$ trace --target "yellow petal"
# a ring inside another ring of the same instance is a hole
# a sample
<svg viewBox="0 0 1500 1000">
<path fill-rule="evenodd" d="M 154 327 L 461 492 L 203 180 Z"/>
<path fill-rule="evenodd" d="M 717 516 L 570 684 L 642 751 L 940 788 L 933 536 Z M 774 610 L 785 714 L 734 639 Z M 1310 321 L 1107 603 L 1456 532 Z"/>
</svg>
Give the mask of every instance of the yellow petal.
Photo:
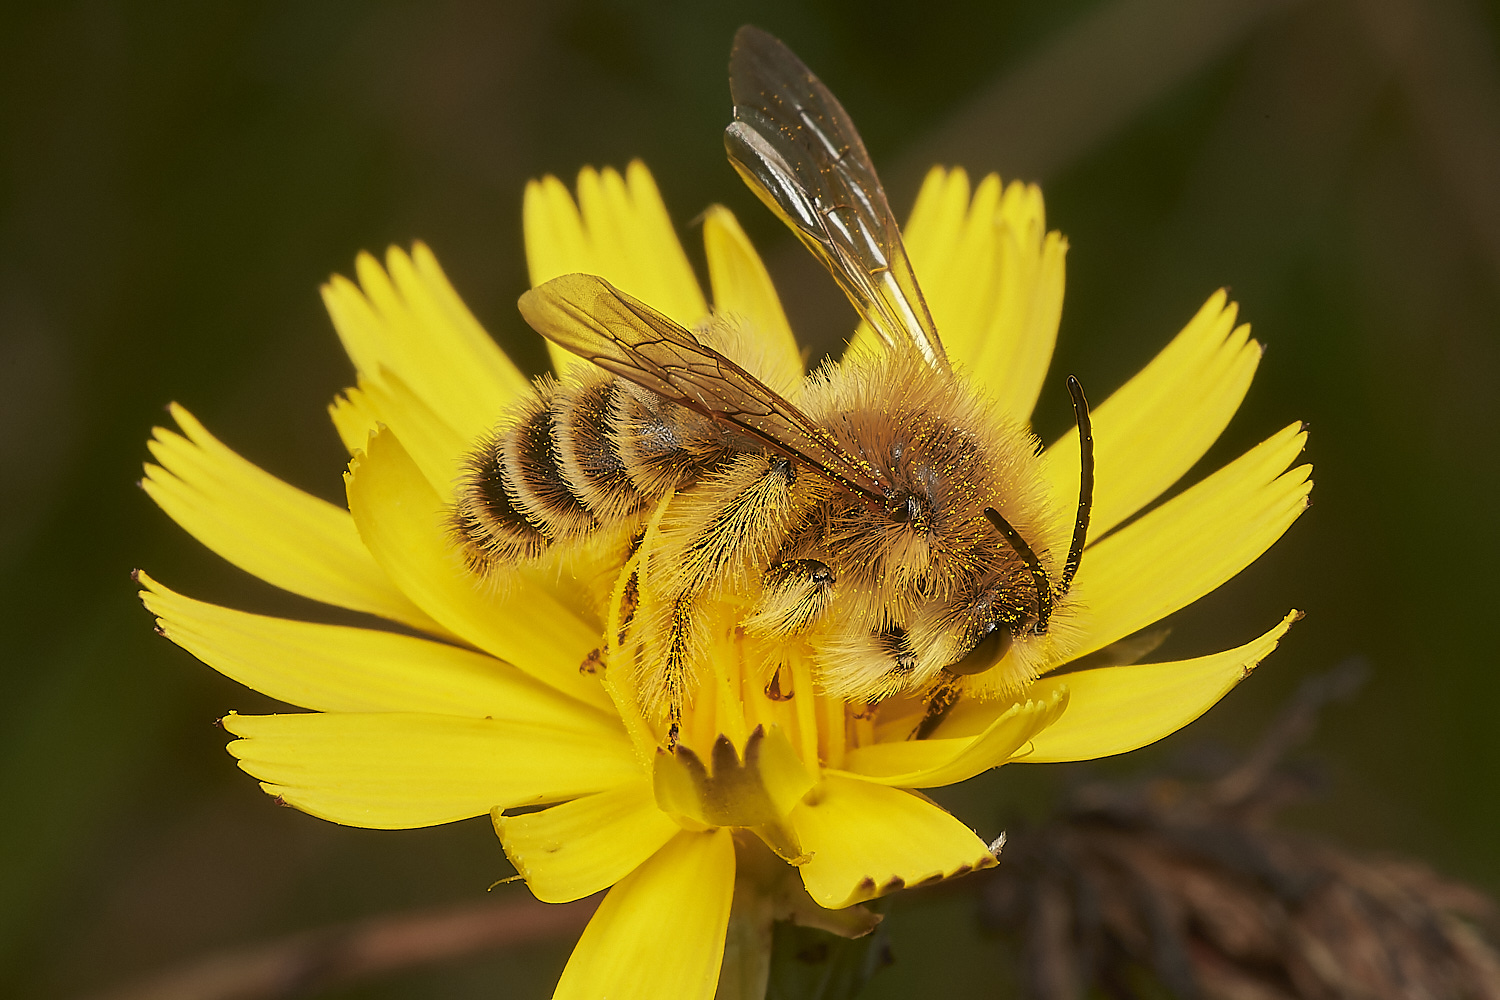
<svg viewBox="0 0 1500 1000">
<path fill-rule="evenodd" d="M 929 214 L 931 229 L 921 225 L 922 217 L 914 212 L 909 241 L 913 263 L 949 355 L 979 384 L 989 390 L 1001 411 L 1018 420 L 1029 420 L 1051 359 L 1063 301 L 1066 242 L 1058 233 L 1047 233 L 1041 192 L 1036 186 L 1013 182 L 1003 188 L 997 175 L 986 176 L 968 200 L 968 181 L 961 170 L 953 170 L 944 185 L 933 184 L 944 203 L 943 210 Z M 961 202 L 962 211 L 952 212 L 953 202 Z"/>
<path fill-rule="evenodd" d="M 363 450 L 370 434 L 377 430 L 381 421 L 365 393 L 357 388 L 349 388 L 335 398 L 328 408 L 330 416 L 341 441 L 350 455 Z"/>
<path fill-rule="evenodd" d="M 410 257 L 398 248 L 388 250 L 386 270 L 369 254 L 361 254 L 355 264 L 360 287 L 338 275 L 323 287 L 324 300 L 339 336 L 359 374 L 370 382 L 379 382 L 385 370 L 395 375 L 467 442 L 488 430 L 511 402 L 529 389 L 527 380 L 485 332 L 457 296 L 430 251 L 419 242 Z"/>
<path fill-rule="evenodd" d="M 528 182 L 523 198 L 523 224 L 525 247 L 531 283 L 534 287 L 561 275 L 574 272 L 597 273 L 598 265 L 594 245 L 571 194 L 559 178 L 550 175 Z"/>
<path fill-rule="evenodd" d="M 360 380 L 365 402 L 379 424 L 385 424 L 416 463 L 437 493 L 446 498 L 452 495 L 453 485 L 463 468 L 467 456 L 475 444 L 475 439 L 464 437 L 434 411 L 395 374 L 387 372 L 377 381 Z"/>
<path fill-rule="evenodd" d="M 1067 688 L 1046 691 L 1004 711 L 979 735 L 967 738 L 942 738 L 875 743 L 849 751 L 843 769 L 869 781 L 903 788 L 931 788 L 956 783 L 1008 762 L 1037 735 L 1062 716 L 1068 702 Z"/>
<path fill-rule="evenodd" d="M 1096 466 L 1091 534 L 1098 538 L 1160 495 L 1198 461 L 1227 425 L 1247 391 L 1264 349 L 1249 336 L 1249 325 L 1235 326 L 1237 308 L 1222 291 L 1215 293 L 1175 339 L 1152 362 L 1092 411 Z M 1058 498 L 1077 497 L 1079 476 L 1078 438 L 1075 428 L 1050 447 L 1043 458 L 1043 472 Z"/>
<path fill-rule="evenodd" d="M 577 272 L 596 274 L 690 329 L 708 315 L 708 307 L 650 173 L 640 161 L 631 162 L 624 177 L 611 167 L 599 172 L 589 167 L 580 172 L 576 205 L 563 184 L 551 176 L 527 185 L 523 213 L 527 259 L 533 287 L 565 274 Z M 561 372 L 578 359 L 549 342 L 556 369 Z"/>
<path fill-rule="evenodd" d="M 1067 240 L 1057 231 L 1047 231 L 1041 191 L 1036 185 L 1013 182 L 1006 187 L 1000 206 L 998 288 L 994 301 L 994 313 L 987 326 L 981 325 L 978 340 L 979 348 L 967 362 L 972 374 L 991 387 L 1002 410 L 1023 421 L 1034 408 L 1048 370 L 1056 340 L 1064 298 Z"/>
<path fill-rule="evenodd" d="M 494 823 L 507 855 L 538 900 L 555 903 L 572 901 L 614 885 L 662 848 L 682 829 L 656 807 L 650 782 L 636 781 L 539 811 L 513 816 L 494 813 Z"/>
<path fill-rule="evenodd" d="M 345 477 L 351 512 L 362 539 L 383 569 L 419 607 L 463 639 L 567 694 L 606 709 L 611 704 L 596 679 L 579 673 L 579 666 L 600 641 L 601 631 L 558 600 L 534 573 L 498 584 L 484 582 L 466 569 L 448 534 L 445 504 L 389 429 L 371 436 L 367 451 L 353 460 Z"/>
<path fill-rule="evenodd" d="M 758 365 L 747 365 L 763 382 L 785 395 L 793 395 L 805 370 L 801 353 L 766 268 L 732 213 L 722 206 L 714 205 L 707 210 L 703 219 L 705 249 L 716 314 L 731 318 L 748 326 L 751 341 L 761 352 Z"/>
<path fill-rule="evenodd" d="M 283 589 L 328 604 L 378 615 L 431 633 L 448 634 L 397 589 L 362 544 L 349 512 L 294 488 L 260 469 L 219 442 L 185 409 L 173 403 L 170 411 L 186 436 L 158 427 L 149 446 L 159 465 L 147 464 L 143 488 L 170 517 L 208 548 L 235 565 Z"/>
<path fill-rule="evenodd" d="M 799 870 L 810 897 L 824 908 L 843 908 L 907 886 L 929 882 L 993 866 L 997 859 L 972 831 L 936 805 L 912 793 L 854 778 L 831 774 L 789 817 L 803 850 L 812 856 Z"/>
<path fill-rule="evenodd" d="M 997 174 L 988 175 L 971 194 L 965 171 L 935 168 L 927 175 L 903 237 L 930 311 L 949 356 L 963 372 L 992 396 L 998 409 L 1020 423 L 1029 420 L 1051 359 L 1062 308 L 1066 242 L 1057 232 L 1047 233 L 1041 192 L 1036 186 L 1015 182 L 1003 187 Z M 874 342 L 866 325 L 854 337 L 861 349 Z"/>
<path fill-rule="evenodd" d="M 735 859 L 732 836 L 727 828 L 704 833 L 682 832 L 612 889 L 582 935 L 553 994 L 554 1000 L 710 1000 L 715 994 L 733 894 Z"/>
<path fill-rule="evenodd" d="M 1072 593 L 1084 610 L 1082 643 L 1071 655 L 1080 656 L 1118 640 L 1199 599 L 1238 573 L 1274 543 L 1308 505 L 1310 465 L 1283 471 L 1303 448 L 1307 433 L 1295 423 L 1240 458 L 1086 551 Z"/>
<path fill-rule="evenodd" d="M 903 238 L 909 254 L 914 252 L 937 264 L 945 259 L 944 243 L 965 229 L 970 216 L 971 190 L 967 173 L 963 168 L 947 169 L 934 165 L 925 177 L 903 232 Z M 993 191 L 986 199 L 990 209 L 994 209 L 995 199 Z"/>
<path fill-rule="evenodd" d="M 940 199 L 934 212 L 915 211 L 907 228 L 907 243 L 927 301 L 951 358 L 982 383 L 1010 377 L 1011 373 L 981 370 L 976 362 L 985 351 L 993 322 L 998 318 L 1002 235 L 999 208 L 1002 187 L 998 176 L 990 173 L 971 194 L 968 176 L 962 169 L 955 169 L 930 186 L 924 183 L 923 192 Z M 937 178 L 942 168 L 933 168 L 928 178 Z"/>
<path fill-rule="evenodd" d="M 434 825 L 488 813 L 493 809 L 562 801 L 640 779 L 640 771 L 623 728 L 610 736 L 525 722 L 403 712 L 386 714 L 305 714 L 225 717 L 223 727 L 241 738 L 228 745 L 244 770 L 261 780 L 264 791 L 310 814 L 342 824 L 379 829 L 404 829 Z"/>
<path fill-rule="evenodd" d="M 1047 762 L 1086 760 L 1127 752 L 1157 741 L 1192 722 L 1216 703 L 1274 649 L 1291 624 L 1302 616 L 1294 611 L 1268 633 L 1242 647 L 1186 661 L 1110 667 L 1042 678 L 1027 692 L 1033 699 L 1066 688 L 1072 693 L 1067 708 L 1059 720 L 1034 738 L 1031 753 L 1016 757 L 1017 762 Z"/>
<path fill-rule="evenodd" d="M 255 615 L 190 599 L 174 592 L 143 573 L 137 577 L 144 588 L 142 599 L 167 637 L 225 675 L 271 697 L 312 710 L 338 712 L 416 712 L 533 722 L 611 736 L 619 727 L 618 718 L 566 696 L 492 657 L 459 647 L 384 631 L 295 621 Z"/>
</svg>

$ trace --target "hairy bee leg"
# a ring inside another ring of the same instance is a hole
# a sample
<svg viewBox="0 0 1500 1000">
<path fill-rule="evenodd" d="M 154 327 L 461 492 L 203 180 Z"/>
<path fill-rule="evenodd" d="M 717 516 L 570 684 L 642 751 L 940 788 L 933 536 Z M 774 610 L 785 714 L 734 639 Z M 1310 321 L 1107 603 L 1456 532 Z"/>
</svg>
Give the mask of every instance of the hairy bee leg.
<svg viewBox="0 0 1500 1000">
<path fill-rule="evenodd" d="M 918 665 L 917 655 L 911 648 L 908 631 L 903 626 L 892 626 L 873 636 L 879 648 L 889 658 L 890 664 L 886 671 L 886 677 L 900 680 L 903 687 L 917 669 Z"/>
<path fill-rule="evenodd" d="M 663 535 L 671 540 L 662 548 L 685 593 L 700 594 L 729 577 L 741 577 L 762 567 L 785 543 L 787 535 L 823 491 L 822 484 L 803 480 L 793 463 L 782 456 L 740 455 L 691 490 L 680 494 L 663 524 Z"/>
<path fill-rule="evenodd" d="M 616 637 L 616 645 L 624 646 L 640 602 L 639 585 L 639 571 L 632 571 L 625 584 L 620 602 L 618 631 Z"/>
<path fill-rule="evenodd" d="M 912 739 L 926 739 L 934 732 L 959 700 L 959 692 L 958 679 L 944 673 L 934 687 L 928 699 L 924 716 L 912 733 Z"/>
<path fill-rule="evenodd" d="M 831 603 L 836 581 L 828 565 L 816 559 L 797 559 L 775 563 L 764 573 L 761 596 L 751 615 L 743 622 L 747 631 L 779 635 L 797 634 L 804 631 L 818 619 Z"/>
<path fill-rule="evenodd" d="M 832 696 L 851 701 L 877 702 L 902 692 L 924 688 L 931 675 L 922 671 L 919 656 L 912 648 L 907 630 L 901 625 L 889 625 L 873 632 L 847 623 L 845 628 L 829 637 L 820 646 L 818 663 L 820 688 Z"/>
<path fill-rule="evenodd" d="M 581 675 L 595 675 L 603 662 L 603 647 L 596 647 L 588 653 L 578 668 Z"/>
<path fill-rule="evenodd" d="M 667 672 L 666 681 L 673 708 L 680 708 L 682 691 L 691 655 L 693 622 L 692 609 L 692 596 L 680 595 L 673 600 L 671 627 L 669 634 L 666 666 Z"/>
</svg>

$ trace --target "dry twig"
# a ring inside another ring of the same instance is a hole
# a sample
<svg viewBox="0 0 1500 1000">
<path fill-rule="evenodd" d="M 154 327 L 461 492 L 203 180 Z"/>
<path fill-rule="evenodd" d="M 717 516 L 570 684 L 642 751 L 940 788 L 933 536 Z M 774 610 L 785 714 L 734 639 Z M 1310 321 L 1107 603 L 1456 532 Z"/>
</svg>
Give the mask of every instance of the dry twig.
<svg viewBox="0 0 1500 1000">
<path fill-rule="evenodd" d="M 1362 676 L 1363 666 L 1354 662 L 1307 683 L 1243 764 L 1204 788 L 1159 778 L 1137 787 L 1098 785 L 1081 789 L 1068 809 L 1044 828 L 1012 836 L 1003 863 L 987 881 L 981 911 L 991 925 L 1011 931 L 1020 940 L 1026 995 L 1037 1000 L 1074 1000 L 1093 987 L 1112 997 L 1172 996 L 1210 1000 L 1447 1000 L 1500 1000 L 1500 955 L 1493 937 L 1497 908 L 1484 894 L 1408 860 L 1360 857 L 1333 844 L 1268 827 L 1276 808 L 1295 797 L 1305 782 L 1278 764 L 1287 750 L 1310 733 L 1320 707 L 1351 694 Z"/>
</svg>

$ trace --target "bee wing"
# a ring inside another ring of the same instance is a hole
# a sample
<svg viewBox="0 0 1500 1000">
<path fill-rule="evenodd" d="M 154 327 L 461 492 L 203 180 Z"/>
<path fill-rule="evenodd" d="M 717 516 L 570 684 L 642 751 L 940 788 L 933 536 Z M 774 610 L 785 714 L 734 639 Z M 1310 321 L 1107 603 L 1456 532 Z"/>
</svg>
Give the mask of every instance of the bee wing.
<svg viewBox="0 0 1500 1000">
<path fill-rule="evenodd" d="M 947 370 L 948 361 L 905 250 L 900 231 L 861 137 L 839 101 L 783 43 L 756 27 L 744 26 L 737 32 L 728 68 L 735 120 L 726 130 L 725 143 L 731 162 L 749 186 L 826 265 L 852 302 L 888 345 L 912 345 L 931 367 Z"/>
<path fill-rule="evenodd" d="M 807 463 L 831 479 L 845 484 L 878 503 L 884 503 L 885 488 L 870 465 L 842 448 L 825 429 L 816 425 L 799 409 L 722 354 L 701 343 L 689 330 L 595 275 L 569 274 L 551 280 L 521 295 L 518 306 L 525 320 L 543 336 L 614 374 L 742 432 L 782 455 Z"/>
</svg>

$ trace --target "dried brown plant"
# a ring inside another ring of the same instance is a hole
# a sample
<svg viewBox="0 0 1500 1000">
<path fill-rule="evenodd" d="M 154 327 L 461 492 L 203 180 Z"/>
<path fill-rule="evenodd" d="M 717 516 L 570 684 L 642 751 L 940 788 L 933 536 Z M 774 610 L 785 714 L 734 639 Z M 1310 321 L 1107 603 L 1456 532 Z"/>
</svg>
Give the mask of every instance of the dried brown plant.
<svg viewBox="0 0 1500 1000">
<path fill-rule="evenodd" d="M 1482 893 L 1412 860 L 1358 854 L 1316 837 L 1277 829 L 1272 822 L 1282 806 L 1306 793 L 1307 778 L 1281 763 L 1286 750 L 1310 731 L 1320 707 L 1357 687 L 1363 667 L 1352 663 L 1307 682 L 1249 758 L 1217 780 L 1199 783 L 1159 778 L 1135 785 L 1083 786 L 1046 826 L 1012 836 L 1003 864 L 986 880 L 981 902 L 983 918 L 1018 941 L 1024 994 L 1036 1000 L 1067 1000 L 1092 995 L 1126 998 L 1170 996 L 1210 1000 L 1443 1000 L 1500 998 L 1500 951 L 1496 951 L 1496 905 Z"/>
</svg>

